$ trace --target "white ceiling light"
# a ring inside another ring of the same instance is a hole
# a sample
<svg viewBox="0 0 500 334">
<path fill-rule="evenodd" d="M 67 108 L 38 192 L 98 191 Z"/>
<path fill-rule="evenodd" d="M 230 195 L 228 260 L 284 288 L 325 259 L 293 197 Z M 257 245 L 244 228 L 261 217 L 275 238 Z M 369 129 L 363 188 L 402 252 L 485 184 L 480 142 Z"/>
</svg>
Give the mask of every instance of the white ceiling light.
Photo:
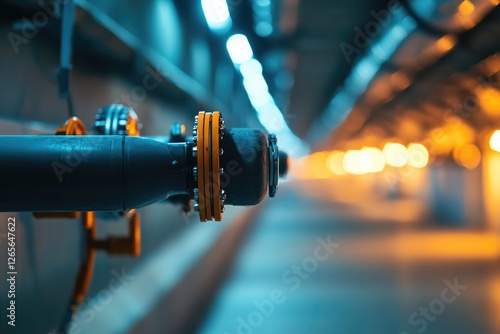
<svg viewBox="0 0 500 334">
<path fill-rule="evenodd" d="M 233 63 L 238 65 L 250 60 L 253 56 L 253 52 L 248 40 L 246 36 L 241 34 L 235 34 L 228 38 L 226 45 L 228 51 L 230 56 Z"/>
<path fill-rule="evenodd" d="M 202 7 L 207 23 L 212 30 L 228 30 L 231 25 L 231 19 L 229 11 L 226 0 L 201 0 Z"/>
</svg>

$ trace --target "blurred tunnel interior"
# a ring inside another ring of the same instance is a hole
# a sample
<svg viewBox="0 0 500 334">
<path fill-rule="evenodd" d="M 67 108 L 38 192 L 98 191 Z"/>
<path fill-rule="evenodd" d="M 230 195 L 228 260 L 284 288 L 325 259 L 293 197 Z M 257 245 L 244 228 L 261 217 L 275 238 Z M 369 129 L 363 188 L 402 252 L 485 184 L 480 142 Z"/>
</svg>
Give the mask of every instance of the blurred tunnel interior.
<svg viewBox="0 0 500 334">
<path fill-rule="evenodd" d="M 0 0 L 0 322 L 1 333 L 206 333 L 213 334 L 292 333 L 414 334 L 419 333 L 500 333 L 500 5 L 500 0 L 181 0 Z M 68 158 L 78 148 L 82 154 Z"/>
</svg>

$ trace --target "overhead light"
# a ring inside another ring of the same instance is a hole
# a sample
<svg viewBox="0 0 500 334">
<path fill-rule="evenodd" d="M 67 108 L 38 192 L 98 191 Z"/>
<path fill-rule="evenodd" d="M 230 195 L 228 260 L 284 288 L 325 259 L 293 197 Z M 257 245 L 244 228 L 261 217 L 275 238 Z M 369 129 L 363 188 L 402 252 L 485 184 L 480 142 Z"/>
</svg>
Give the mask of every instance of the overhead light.
<svg viewBox="0 0 500 334">
<path fill-rule="evenodd" d="M 401 167 L 405 166 L 408 161 L 408 152 L 405 146 L 399 143 L 388 143 L 384 146 L 383 151 L 387 165 L 395 167 Z"/>
<path fill-rule="evenodd" d="M 253 56 L 253 52 L 248 40 L 246 36 L 242 34 L 235 34 L 228 38 L 226 45 L 228 51 L 230 56 L 233 63 L 239 65 L 247 61 L 251 60 Z"/>
<path fill-rule="evenodd" d="M 258 120 L 268 132 L 276 134 L 279 140 L 278 145 L 288 152 L 291 157 L 300 157 L 306 155 L 309 149 L 305 143 L 294 134 L 288 126 L 280 109 L 269 92 L 269 88 L 263 74 L 263 69 L 261 63 L 253 57 L 253 52 L 249 42 L 246 36 L 242 34 L 235 34 L 228 38 L 226 45 L 230 57 L 236 68 L 241 74 L 243 78 L 243 85 L 248 96 L 251 104 L 256 110 Z"/>
<path fill-rule="evenodd" d="M 477 97 L 479 101 L 482 111 L 489 116 L 497 117 L 500 113 L 500 108 L 498 107 L 500 104 L 500 90 L 490 87 L 483 86 L 476 90 Z"/>
<path fill-rule="evenodd" d="M 273 28 L 271 23 L 265 22 L 260 22 L 255 25 L 255 31 L 259 36 L 264 37 L 270 36 L 273 32 Z"/>
<path fill-rule="evenodd" d="M 427 166 L 429 161 L 429 153 L 427 149 L 424 145 L 416 143 L 413 143 L 408 146 L 408 164 L 413 167 L 416 168 L 423 168 Z"/>
<path fill-rule="evenodd" d="M 254 22 L 255 22 L 254 29 L 256 34 L 262 37 L 266 37 L 270 36 L 273 32 L 273 27 L 272 22 L 273 24 L 272 6 L 270 0 L 253 0 L 253 6 Z"/>
<path fill-rule="evenodd" d="M 328 162 L 330 170 L 333 174 L 338 175 L 344 175 L 347 173 L 346 172 L 343 166 L 343 161 L 345 154 L 344 152 L 340 151 L 333 151 L 330 155 Z"/>
<path fill-rule="evenodd" d="M 462 146 L 456 147 L 453 152 L 453 156 L 456 162 L 462 166 L 470 170 L 474 169 L 480 164 L 481 158 L 481 152 L 478 147 L 474 144 L 468 144 Z"/>
<path fill-rule="evenodd" d="M 252 105 L 255 109 L 259 110 L 264 106 L 271 103 L 275 103 L 273 98 L 268 91 L 261 94 L 252 96 L 253 95 L 248 94 L 249 96 L 250 101 Z"/>
<path fill-rule="evenodd" d="M 500 130 L 496 130 L 492 135 L 490 138 L 489 143 L 490 147 L 493 151 L 500 152 Z"/>
<path fill-rule="evenodd" d="M 228 30 L 231 25 L 231 19 L 229 11 L 226 0 L 201 0 L 202 7 L 208 26 L 213 30 Z"/>
<path fill-rule="evenodd" d="M 449 34 L 451 35 L 446 35 L 440 38 L 436 43 L 437 47 L 441 52 L 445 53 L 453 49 L 457 43 L 457 38 L 453 35 Z"/>
<path fill-rule="evenodd" d="M 260 76 L 256 76 L 248 77 L 244 78 L 243 83 L 245 88 L 247 92 L 251 97 L 258 96 L 264 94 L 268 92 L 268 86 L 263 76 L 261 74 Z"/>
<path fill-rule="evenodd" d="M 468 0 L 464 0 L 458 7 L 459 13 L 465 16 L 471 15 L 475 10 L 476 9 L 474 4 L 470 1 Z"/>
<path fill-rule="evenodd" d="M 346 172 L 356 175 L 363 175 L 369 173 L 370 169 L 371 169 L 372 163 L 371 157 L 369 152 L 361 150 L 350 150 L 345 153 L 343 160 L 343 166 Z"/>
<path fill-rule="evenodd" d="M 371 164 L 369 172 L 372 173 L 377 173 L 382 171 L 385 167 L 385 159 L 384 155 L 380 149 L 372 147 L 364 147 L 362 150 L 369 153 L 371 160 Z"/>
<path fill-rule="evenodd" d="M 256 75 L 262 75 L 263 70 L 262 66 L 258 60 L 252 58 L 246 62 L 241 64 L 239 69 L 244 78 L 249 77 Z"/>
</svg>

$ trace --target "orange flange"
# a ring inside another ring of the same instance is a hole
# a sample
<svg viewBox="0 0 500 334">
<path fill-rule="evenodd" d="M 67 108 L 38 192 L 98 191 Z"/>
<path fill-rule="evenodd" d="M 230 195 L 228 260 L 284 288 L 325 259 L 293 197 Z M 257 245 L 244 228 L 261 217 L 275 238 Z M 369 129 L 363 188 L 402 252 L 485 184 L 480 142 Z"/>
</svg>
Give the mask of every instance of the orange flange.
<svg viewBox="0 0 500 334">
<path fill-rule="evenodd" d="M 212 165 L 211 173 L 212 189 L 213 207 L 214 217 L 216 221 L 221 221 L 222 217 L 221 197 L 220 184 L 220 174 L 219 170 L 220 166 L 220 141 L 219 143 L 220 135 L 220 112 L 214 112 L 213 114 L 211 127 L 212 126 Z"/>
<path fill-rule="evenodd" d="M 204 130 L 205 112 L 199 112 L 198 116 L 197 135 L 197 157 L 198 179 L 198 204 L 200 217 L 200 221 L 205 222 L 207 219 L 205 205 L 206 207 L 205 196 L 205 183 L 204 160 L 204 151 L 203 146 Z"/>
<path fill-rule="evenodd" d="M 196 129 L 197 173 L 198 179 L 197 181 L 198 209 L 201 221 L 212 220 L 220 221 L 222 218 L 222 211 L 220 179 L 220 136 L 222 116 L 216 111 L 211 113 L 199 112 L 198 117 L 198 122 Z"/>
<path fill-rule="evenodd" d="M 206 216 L 207 220 L 212 220 L 213 215 L 212 212 L 212 197 L 211 188 L 212 181 L 210 177 L 211 171 L 210 161 L 213 159 L 211 149 L 211 127 L 210 125 L 212 117 L 212 114 L 206 112 L 205 116 L 203 128 L 204 128 L 204 134 L 202 138 L 203 148 L 203 162 L 204 166 L 203 170 L 204 176 L 204 192 L 205 208 Z"/>
</svg>

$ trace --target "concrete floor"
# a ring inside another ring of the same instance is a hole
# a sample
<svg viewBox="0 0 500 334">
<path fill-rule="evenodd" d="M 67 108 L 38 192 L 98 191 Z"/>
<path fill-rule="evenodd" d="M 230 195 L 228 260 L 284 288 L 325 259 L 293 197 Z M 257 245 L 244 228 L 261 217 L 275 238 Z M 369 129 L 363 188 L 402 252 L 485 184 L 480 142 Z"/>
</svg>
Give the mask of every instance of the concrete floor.
<svg viewBox="0 0 500 334">
<path fill-rule="evenodd" d="M 198 333 L 409 333 L 500 333 L 498 313 L 500 305 L 500 266 L 498 262 L 500 243 L 497 234 L 473 227 L 439 227 L 426 215 L 425 204 L 410 203 L 402 198 L 366 203 L 362 211 L 359 205 L 341 204 L 322 195 L 325 190 L 338 184 L 327 181 L 291 182 L 282 186 L 276 199 L 267 202 L 239 255 L 228 278 Z M 374 212 L 385 206 L 388 210 L 371 218 L 366 216 L 370 204 Z M 328 238 L 332 244 L 327 248 Z"/>
</svg>

